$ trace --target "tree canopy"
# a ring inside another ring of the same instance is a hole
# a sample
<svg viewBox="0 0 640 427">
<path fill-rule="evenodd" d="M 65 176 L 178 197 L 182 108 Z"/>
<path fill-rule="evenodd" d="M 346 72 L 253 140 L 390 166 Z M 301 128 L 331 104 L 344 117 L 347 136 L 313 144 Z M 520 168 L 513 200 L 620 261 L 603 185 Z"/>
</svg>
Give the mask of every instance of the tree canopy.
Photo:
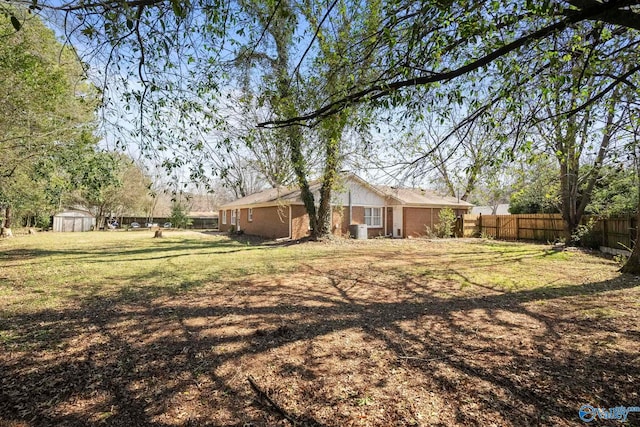
<svg viewBox="0 0 640 427">
<path fill-rule="evenodd" d="M 0 21 L 0 112 L 0 207 L 4 208 L 5 226 L 11 226 L 11 207 L 27 215 L 46 218 L 57 205 L 57 196 L 65 185 L 63 179 L 55 179 L 55 165 L 60 165 L 69 151 L 76 150 L 87 142 L 82 136 L 93 128 L 94 114 L 96 103 L 94 90 L 84 79 L 84 70 L 74 51 L 58 42 L 52 30 L 46 27 L 38 17 L 30 17 L 21 9 L 11 9 L 12 21 Z M 20 31 L 15 31 L 16 20 L 20 20 Z"/>
<path fill-rule="evenodd" d="M 405 0 L 370 2 L 319 3 L 249 2 L 230 0 L 203 0 L 188 2 L 154 0 L 136 1 L 55 2 L 48 0 L 26 1 L 10 1 L 46 15 L 63 19 L 68 38 L 85 46 L 95 65 L 103 65 L 105 84 L 110 76 L 124 76 L 130 86 L 129 99 L 144 104 L 159 103 L 163 108 L 177 107 L 197 115 L 198 120 L 210 118 L 213 93 L 221 89 L 222 77 L 239 58 L 253 57 L 265 64 L 264 72 L 277 61 L 277 47 L 267 33 L 286 31 L 291 52 L 287 60 L 287 74 L 278 77 L 292 86 L 312 76 L 327 40 L 320 35 L 332 28 L 346 10 L 358 12 L 348 17 L 358 30 L 338 34 L 340 62 L 331 64 L 332 72 L 349 75 L 349 84 L 327 86 L 325 95 L 315 103 L 300 106 L 300 114 L 286 118 L 275 116 L 262 125 L 280 125 L 313 122 L 336 113 L 356 103 L 364 102 L 385 106 L 411 104 L 418 108 L 432 103 L 471 100 L 470 111 L 483 107 L 477 94 L 492 93 L 486 103 L 510 98 L 510 93 L 547 68 L 560 55 L 570 55 L 576 32 L 584 34 L 591 48 L 583 53 L 588 61 L 621 56 L 635 51 L 639 42 L 640 2 L 625 0 L 547 0 L 538 2 L 498 0 L 487 2 L 433 0 L 417 3 Z M 638 62 L 626 62 L 622 67 L 600 76 L 600 89 L 582 103 L 562 113 L 571 113 L 597 101 L 640 71 Z M 197 109 L 193 96 L 207 99 L 209 109 Z M 427 86 L 431 91 L 426 98 L 409 89 Z M 367 63 L 368 74 L 355 72 L 360 63 Z M 305 10 L 313 11 L 316 20 L 305 15 Z M 256 84 L 261 77 L 254 75 L 249 80 Z M 162 95 L 172 90 L 171 100 Z M 550 46 L 549 39 L 561 40 Z"/>
</svg>

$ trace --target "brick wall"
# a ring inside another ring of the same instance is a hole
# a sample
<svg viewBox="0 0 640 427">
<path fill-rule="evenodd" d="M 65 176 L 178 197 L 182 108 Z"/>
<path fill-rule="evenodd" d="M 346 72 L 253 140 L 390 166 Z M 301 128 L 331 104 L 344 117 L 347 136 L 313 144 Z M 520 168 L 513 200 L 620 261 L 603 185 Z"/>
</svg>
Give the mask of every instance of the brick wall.
<svg viewBox="0 0 640 427">
<path fill-rule="evenodd" d="M 333 209 L 332 216 L 332 227 L 331 231 L 333 235 L 340 236 L 346 236 L 349 230 L 348 228 L 349 214 L 348 208 L 342 207 L 338 207 Z"/>
<path fill-rule="evenodd" d="M 309 217 L 304 206 L 298 205 L 291 206 L 292 212 L 291 217 L 292 215 L 292 239 L 299 239 L 305 237 L 309 235 Z"/>
<path fill-rule="evenodd" d="M 228 232 L 233 226 L 233 224 L 231 224 L 231 210 L 226 210 L 226 223 L 227 224 L 223 223 L 223 210 L 219 210 L 219 230 L 223 232 Z"/>
<path fill-rule="evenodd" d="M 252 221 L 249 221 L 248 208 L 242 209 L 240 216 L 240 229 L 246 234 L 260 236 L 272 239 L 287 237 L 289 236 L 289 225 L 288 218 L 289 210 L 288 206 L 276 206 L 272 207 L 261 207 L 252 209 Z"/>
<path fill-rule="evenodd" d="M 404 234 L 405 237 L 411 236 L 416 237 L 426 235 L 426 225 L 432 229 L 433 229 L 434 225 L 438 223 L 438 216 L 440 209 L 436 208 L 414 208 L 408 207 L 403 209 L 403 220 L 405 233 Z"/>
<path fill-rule="evenodd" d="M 242 209 L 240 213 L 240 228 L 247 234 L 262 236 L 268 238 L 280 238 L 289 236 L 289 225 L 288 220 L 289 206 L 283 207 L 273 207 L 253 208 L 253 221 L 248 222 L 248 209 Z M 426 234 L 426 225 L 432 229 L 439 221 L 440 208 L 428 208 L 406 207 L 403 211 L 403 220 L 404 236 L 420 237 Z M 291 206 L 293 219 L 291 231 L 293 239 L 299 239 L 309 235 L 309 220 L 304 206 L 300 205 Z M 342 207 L 333 209 L 331 232 L 336 235 L 346 236 L 349 232 L 349 207 Z M 382 228 L 368 228 L 368 237 L 373 238 L 384 234 L 384 224 L 387 223 L 387 232 L 392 233 L 392 208 L 382 208 Z M 352 224 L 365 224 L 364 214 L 365 209 L 361 206 L 352 206 Z M 231 229 L 231 210 L 227 210 L 227 224 L 222 224 L 223 211 L 219 211 L 219 229 L 225 233 Z M 453 210 L 458 214 L 463 214 L 463 210 Z"/>
<path fill-rule="evenodd" d="M 364 212 L 365 214 L 364 207 L 360 206 L 352 206 L 351 210 L 352 208 L 351 224 L 363 224 L 365 223 Z M 348 210 L 349 208 L 347 206 L 347 214 L 348 216 Z M 348 221 L 348 217 L 347 216 L 347 221 Z"/>
</svg>

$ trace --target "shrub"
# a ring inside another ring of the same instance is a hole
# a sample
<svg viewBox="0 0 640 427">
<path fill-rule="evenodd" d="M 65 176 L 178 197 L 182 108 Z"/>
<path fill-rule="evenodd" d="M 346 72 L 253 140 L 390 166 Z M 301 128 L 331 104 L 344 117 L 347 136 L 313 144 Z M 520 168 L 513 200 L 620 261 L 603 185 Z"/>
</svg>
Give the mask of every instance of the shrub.
<svg viewBox="0 0 640 427">
<path fill-rule="evenodd" d="M 188 211 L 187 207 L 180 203 L 175 202 L 172 206 L 170 220 L 174 227 L 179 228 L 185 228 L 192 224 L 192 220 L 188 216 Z"/>
<path fill-rule="evenodd" d="M 51 218 L 49 215 L 39 214 L 37 214 L 35 220 L 35 226 L 36 228 L 47 229 L 52 226 L 51 222 Z"/>
<path fill-rule="evenodd" d="M 435 230 L 430 227 L 427 225 L 425 225 L 425 237 L 429 239 L 431 239 L 439 237 Z"/>
<path fill-rule="evenodd" d="M 593 229 L 596 221 L 592 216 L 586 224 L 580 224 L 576 229 L 572 235 L 571 240 L 576 243 L 583 247 L 594 249 L 597 249 L 599 246 L 599 240 L 593 233 Z"/>
<path fill-rule="evenodd" d="M 445 237 L 443 238 L 453 237 L 456 223 L 457 219 L 455 212 L 450 208 L 444 208 L 446 209 L 441 209 L 438 215 L 439 219 L 439 222 L 436 226 L 436 232 L 439 237 Z"/>
</svg>

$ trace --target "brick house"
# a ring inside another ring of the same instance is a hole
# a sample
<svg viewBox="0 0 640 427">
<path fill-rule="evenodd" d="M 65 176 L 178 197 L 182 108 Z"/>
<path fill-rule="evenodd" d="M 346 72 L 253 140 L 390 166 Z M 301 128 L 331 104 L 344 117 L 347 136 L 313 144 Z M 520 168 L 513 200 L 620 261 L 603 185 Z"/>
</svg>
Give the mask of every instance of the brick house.
<svg viewBox="0 0 640 427">
<path fill-rule="evenodd" d="M 427 227 L 433 228 L 438 222 L 440 209 L 451 208 L 458 215 L 468 213 L 473 205 L 455 198 L 439 196 L 432 191 L 410 188 L 398 188 L 386 186 L 373 185 L 354 175 L 346 175 L 343 180 L 341 188 L 333 191 L 331 219 L 331 229 L 334 235 L 348 235 L 350 225 L 366 224 L 368 238 L 380 236 L 399 237 L 416 237 L 424 235 Z M 281 238 L 299 239 L 309 235 L 309 225 L 308 216 L 297 188 L 272 188 L 239 199 L 221 206 L 219 213 L 219 227 L 221 231 L 239 230 L 245 233 L 274 239 Z M 321 183 L 313 183 L 311 188 L 317 200 Z"/>
</svg>

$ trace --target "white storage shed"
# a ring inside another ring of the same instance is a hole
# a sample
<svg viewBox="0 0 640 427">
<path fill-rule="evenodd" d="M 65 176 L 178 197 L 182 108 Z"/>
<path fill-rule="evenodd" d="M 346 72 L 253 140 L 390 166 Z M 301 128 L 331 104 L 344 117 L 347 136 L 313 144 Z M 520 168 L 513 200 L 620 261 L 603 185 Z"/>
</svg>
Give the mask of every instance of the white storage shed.
<svg viewBox="0 0 640 427">
<path fill-rule="evenodd" d="M 90 212 L 79 210 L 66 210 L 53 216 L 53 231 L 58 232 L 75 232 L 90 231 L 96 228 L 96 219 Z"/>
</svg>

